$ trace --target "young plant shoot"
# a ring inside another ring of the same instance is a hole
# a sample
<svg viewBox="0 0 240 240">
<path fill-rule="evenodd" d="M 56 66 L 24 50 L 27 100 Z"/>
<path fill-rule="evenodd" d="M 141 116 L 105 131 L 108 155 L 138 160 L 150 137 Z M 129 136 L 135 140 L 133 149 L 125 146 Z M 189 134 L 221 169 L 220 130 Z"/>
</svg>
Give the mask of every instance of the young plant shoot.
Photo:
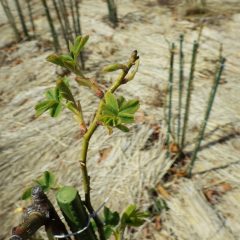
<svg viewBox="0 0 240 240">
<path fill-rule="evenodd" d="M 67 77 L 59 77 L 56 82 L 56 87 L 45 92 L 45 99 L 36 105 L 36 116 L 39 116 L 48 111 L 51 117 L 56 117 L 65 109 L 70 111 L 79 125 L 83 140 L 82 139 L 81 153 L 79 161 L 82 175 L 82 184 L 85 195 L 84 198 L 84 206 L 93 218 L 97 228 L 99 239 L 106 239 L 113 234 L 116 239 L 122 239 L 125 230 L 127 226 L 137 226 L 141 225 L 146 214 L 139 211 L 135 205 L 130 205 L 124 212 L 121 217 L 116 212 L 112 213 L 107 207 L 104 211 L 104 224 L 95 212 L 91 202 L 90 181 L 90 177 L 88 173 L 87 160 L 87 156 L 90 140 L 96 129 L 100 126 L 105 126 L 110 133 L 116 128 L 124 132 L 130 131 L 127 125 L 134 122 L 134 115 L 139 107 L 139 101 L 136 99 L 127 100 L 122 96 L 117 96 L 115 93 L 118 88 L 134 79 L 136 73 L 139 65 L 139 57 L 137 51 L 133 51 L 128 61 L 124 64 L 114 64 L 104 67 L 103 71 L 106 72 L 120 71 L 118 76 L 104 92 L 95 79 L 85 76 L 79 64 L 79 57 L 82 50 L 88 40 L 89 36 L 78 36 L 73 43 L 69 44 L 69 53 L 64 55 L 52 54 L 46 58 L 49 62 L 67 69 L 76 75 L 75 80 L 81 87 L 86 87 L 96 95 L 99 99 L 99 103 L 93 120 L 87 125 L 84 116 L 84 112 L 81 106 L 81 102 L 77 100 L 71 90 L 70 81 Z M 82 226 L 80 222 L 76 225 L 71 217 L 73 214 L 68 214 L 68 203 L 64 203 L 63 196 L 73 196 L 68 191 L 74 192 L 79 199 L 71 198 L 71 203 L 79 203 L 75 206 L 79 206 L 80 198 L 73 188 L 67 188 L 60 189 L 57 198 L 60 207 L 65 217 L 67 214 L 67 222 L 70 223 L 70 229 L 77 230 L 77 226 Z M 95 239 L 93 233 L 88 239 Z"/>
</svg>

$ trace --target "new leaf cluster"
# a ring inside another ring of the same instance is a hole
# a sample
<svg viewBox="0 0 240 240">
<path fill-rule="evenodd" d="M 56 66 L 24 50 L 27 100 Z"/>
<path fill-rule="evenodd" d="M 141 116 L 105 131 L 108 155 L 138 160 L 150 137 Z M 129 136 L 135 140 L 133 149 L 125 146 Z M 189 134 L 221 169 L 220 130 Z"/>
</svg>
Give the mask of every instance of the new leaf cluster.
<svg viewBox="0 0 240 240">
<path fill-rule="evenodd" d="M 137 110 L 138 110 L 139 106 L 139 101 L 136 99 L 131 100 L 127 101 L 124 97 L 120 96 L 121 97 L 117 98 L 110 92 L 105 94 L 105 101 L 101 115 L 100 120 L 105 126 L 110 127 L 110 128 L 115 127 L 125 132 L 128 132 L 129 130 L 125 125 L 125 124 L 129 124 L 134 122 L 134 115 Z"/>
</svg>

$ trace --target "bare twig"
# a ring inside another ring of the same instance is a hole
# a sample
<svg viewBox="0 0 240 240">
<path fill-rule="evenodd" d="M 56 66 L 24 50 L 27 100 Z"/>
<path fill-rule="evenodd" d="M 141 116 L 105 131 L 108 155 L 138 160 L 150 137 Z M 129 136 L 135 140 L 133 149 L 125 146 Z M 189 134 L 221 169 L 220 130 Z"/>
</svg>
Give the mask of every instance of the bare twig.
<svg viewBox="0 0 240 240">
<path fill-rule="evenodd" d="M 61 234 L 68 234 L 65 226 L 62 222 L 53 206 L 44 193 L 40 186 L 37 186 L 32 189 L 32 198 L 33 202 L 32 205 L 27 208 L 24 213 L 23 222 L 12 230 L 12 235 L 11 239 L 29 239 L 41 226 L 45 225 L 46 230 L 48 234 L 52 235 Z M 63 240 L 70 240 L 68 237 Z"/>
</svg>

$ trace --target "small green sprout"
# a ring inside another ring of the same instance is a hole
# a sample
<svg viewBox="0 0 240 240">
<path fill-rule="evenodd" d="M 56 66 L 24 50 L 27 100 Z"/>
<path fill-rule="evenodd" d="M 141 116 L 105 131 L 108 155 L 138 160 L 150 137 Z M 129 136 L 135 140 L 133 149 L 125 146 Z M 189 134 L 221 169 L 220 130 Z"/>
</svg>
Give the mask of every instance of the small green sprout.
<svg viewBox="0 0 240 240">
<path fill-rule="evenodd" d="M 107 93 L 105 96 L 105 100 L 100 118 L 100 121 L 106 126 L 110 128 L 115 127 L 125 132 L 127 132 L 130 130 L 123 124 L 133 123 L 134 121 L 134 115 L 137 110 L 138 110 L 139 106 L 139 101 L 134 99 L 135 100 L 126 101 L 124 97 L 120 96 L 121 97 L 117 98 L 111 93 Z"/>
<path fill-rule="evenodd" d="M 138 227 L 142 225 L 145 221 L 145 219 L 150 215 L 146 212 L 143 212 L 138 209 L 136 205 L 132 204 L 127 207 L 120 216 L 118 212 L 112 212 L 109 208 L 105 207 L 104 210 L 104 230 L 106 239 L 110 238 L 110 237 L 113 233 L 115 240 L 118 240 L 123 239 L 124 233 L 126 228 L 129 227 Z"/>
<path fill-rule="evenodd" d="M 48 171 L 45 171 L 42 176 L 41 176 L 32 182 L 34 182 L 34 185 L 31 186 L 26 189 L 22 195 L 21 199 L 23 200 L 27 200 L 27 199 L 31 198 L 32 189 L 36 184 L 41 186 L 43 190 L 44 191 L 46 192 L 50 190 L 51 189 L 58 189 L 58 187 L 55 175 L 52 173 Z"/>
<path fill-rule="evenodd" d="M 86 87 L 92 91 L 100 100 L 93 119 L 88 125 L 85 123 L 83 111 L 79 100 L 77 101 L 71 90 L 70 81 L 72 80 L 65 77 L 59 77 L 56 82 L 56 87 L 47 91 L 45 95 L 45 99 L 37 104 L 35 108 L 36 112 L 36 116 L 41 116 L 44 112 L 49 112 L 51 117 L 56 117 L 61 113 L 63 109 L 67 109 L 71 112 L 78 123 L 83 137 L 81 153 L 79 162 L 82 174 L 82 179 L 83 189 L 85 194 L 84 205 L 89 213 L 94 216 L 94 221 L 98 231 L 99 239 L 104 240 L 108 238 L 113 234 L 116 240 L 123 236 L 125 228 L 129 226 L 140 226 L 144 221 L 147 214 L 140 212 L 135 205 L 131 205 L 125 210 L 121 216 L 116 212 L 112 212 L 107 208 L 104 209 L 104 226 L 100 218 L 95 213 L 91 202 L 90 189 L 90 178 L 88 174 L 87 161 L 87 155 L 90 139 L 97 128 L 102 125 L 108 128 L 110 133 L 113 131 L 113 128 L 117 128 L 124 132 L 128 132 L 129 128 L 125 125 L 134 123 L 134 116 L 139 107 L 139 102 L 137 99 L 127 100 L 122 96 L 117 96 L 115 92 L 120 87 L 133 79 L 137 72 L 139 65 L 139 57 L 137 51 L 133 51 L 129 59 L 125 64 L 120 63 L 111 64 L 103 68 L 103 72 L 107 72 L 120 71 L 119 75 L 106 90 L 105 93 L 95 79 L 86 77 L 81 68 L 79 62 L 79 57 L 82 50 L 89 38 L 88 36 L 78 36 L 73 43 L 69 43 L 69 53 L 60 55 L 58 54 L 52 54 L 47 57 L 47 61 L 67 69 L 76 75 L 75 80 L 80 87 Z M 40 181 L 43 186 L 47 185 L 43 185 L 44 181 Z M 94 239 L 94 236 L 88 239 Z"/>
</svg>

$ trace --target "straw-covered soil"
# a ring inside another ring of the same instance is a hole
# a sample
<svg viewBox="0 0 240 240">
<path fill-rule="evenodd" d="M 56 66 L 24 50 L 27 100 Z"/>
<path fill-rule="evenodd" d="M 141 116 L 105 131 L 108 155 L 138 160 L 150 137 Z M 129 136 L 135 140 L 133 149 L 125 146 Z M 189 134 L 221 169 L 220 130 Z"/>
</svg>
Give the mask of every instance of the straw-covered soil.
<svg viewBox="0 0 240 240">
<path fill-rule="evenodd" d="M 191 152 L 203 117 L 207 99 L 211 88 L 220 45 L 223 44 L 223 54 L 227 59 L 226 68 L 215 101 L 202 146 L 193 173 L 192 179 L 178 178 L 163 184 L 165 191 L 160 188 L 161 197 L 166 201 L 169 209 L 143 226 L 135 232 L 128 233 L 132 239 L 229 240 L 240 238 L 240 122 L 240 0 L 208 0 L 208 8 L 204 15 L 198 14 L 177 1 L 139 1 L 117 0 L 120 21 L 119 28 L 113 29 L 107 21 L 107 8 L 102 0 L 83 0 L 81 4 L 81 22 L 84 34 L 90 34 L 90 40 L 85 51 L 86 57 L 87 74 L 109 82 L 113 79 L 114 75 L 103 75 L 99 70 L 110 62 L 125 62 L 133 49 L 138 49 L 141 63 L 136 79 L 117 91 L 129 98 L 139 98 L 142 106 L 137 115 L 136 124 L 132 125 L 130 133 L 124 134 L 117 130 L 111 135 L 107 135 L 105 129 L 99 128 L 91 141 L 89 153 L 88 165 L 92 183 L 92 195 L 94 206 L 98 207 L 106 198 L 110 198 L 108 204 L 111 208 L 121 211 L 128 203 L 135 203 L 146 210 L 154 201 L 147 191 L 159 183 L 173 161 L 165 158 L 162 135 L 165 131 L 163 110 L 167 86 L 169 55 L 169 42 L 178 42 L 180 32 L 185 34 L 184 48 L 186 59 L 185 75 L 187 79 L 193 39 L 197 39 L 201 23 L 204 22 L 196 70 L 187 140 L 187 151 Z M 16 44 L 12 43 L 13 35 L 1 9 L 0 20 L 0 59 L 1 63 L 0 72 L 1 79 L 0 100 L 1 117 L 0 122 L 1 144 L 0 179 L 0 224 L 1 228 L 0 239 L 8 239 L 11 228 L 19 223 L 21 215 L 18 208 L 26 206 L 26 202 L 19 200 L 24 189 L 46 170 L 54 172 L 61 184 L 76 186 L 81 193 L 81 175 L 78 161 L 81 141 L 78 128 L 67 110 L 56 120 L 44 115 L 38 119 L 34 119 L 34 106 L 43 96 L 43 92 L 55 84 L 55 67 L 44 60 L 53 51 L 49 42 L 51 38 L 46 21 L 41 9 L 35 6 L 37 32 L 41 35 L 41 39 L 23 42 Z M 92 118 L 98 99 L 85 89 L 79 89 L 72 80 L 72 85 L 82 102 L 82 106 L 88 119 Z M 177 103 L 177 81 L 174 85 L 174 109 Z M 41 1 L 34 1 L 40 6 Z M 176 63 L 176 79 L 178 70 Z"/>
</svg>

